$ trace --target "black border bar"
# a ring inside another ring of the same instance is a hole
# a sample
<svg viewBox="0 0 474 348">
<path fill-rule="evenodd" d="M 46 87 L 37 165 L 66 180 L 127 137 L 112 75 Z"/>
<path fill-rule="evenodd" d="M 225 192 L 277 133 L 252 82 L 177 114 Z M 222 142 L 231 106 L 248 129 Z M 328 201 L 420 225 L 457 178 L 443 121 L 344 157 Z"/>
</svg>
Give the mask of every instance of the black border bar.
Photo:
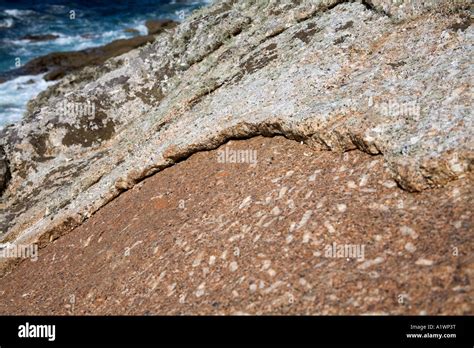
<svg viewBox="0 0 474 348">
<path fill-rule="evenodd" d="M 474 339 L 474 321 L 472 316 L 303 316 L 296 317 L 280 316 L 241 317 L 237 316 L 224 317 L 196 316 L 167 317 L 159 316 L 132 317 L 124 316 L 0 316 L 0 348 L 18 346 L 55 346 L 75 344 L 100 345 L 112 344 L 117 345 L 124 344 L 132 346 L 141 346 L 149 344 L 161 345 L 178 344 L 195 346 L 214 344 L 222 345 L 233 344 L 273 344 L 296 345 L 307 344 L 352 346 L 374 344 L 425 346 L 473 347 Z M 18 338 L 19 326 L 28 323 L 32 325 L 55 325 L 55 340 L 51 342 L 46 338 Z M 456 334 L 455 338 L 436 338 L 432 337 L 416 338 L 408 338 L 407 334 L 428 334 Z"/>
</svg>

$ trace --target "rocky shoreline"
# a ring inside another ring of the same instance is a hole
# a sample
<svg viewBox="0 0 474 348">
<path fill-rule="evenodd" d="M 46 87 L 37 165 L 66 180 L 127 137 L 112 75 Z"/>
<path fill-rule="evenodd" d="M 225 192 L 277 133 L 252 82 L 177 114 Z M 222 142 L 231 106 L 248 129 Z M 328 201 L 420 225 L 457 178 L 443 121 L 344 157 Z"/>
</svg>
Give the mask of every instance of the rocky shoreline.
<svg viewBox="0 0 474 348">
<path fill-rule="evenodd" d="M 148 31 L 147 35 L 137 35 L 128 39 L 122 39 L 116 40 L 103 46 L 90 48 L 78 51 L 64 52 L 55 52 L 34 59 L 19 68 L 0 75 L 0 83 L 19 76 L 45 74 L 44 79 L 48 81 L 58 80 L 68 74 L 79 71 L 85 67 L 93 67 L 102 65 L 106 60 L 123 54 L 131 50 L 152 42 L 156 39 L 156 35 L 158 35 L 165 30 L 169 30 L 175 27 L 178 23 L 172 20 L 148 20 L 145 24 Z M 33 41 L 44 41 L 56 39 L 57 35 L 46 34 L 44 35 L 29 35 L 22 39 Z"/>
<path fill-rule="evenodd" d="M 0 130 L 0 148 L 6 154 L 0 160 L 2 190 L 0 219 L 1 241 L 22 244 L 35 243 L 46 250 L 53 241 L 81 226 L 102 208 L 149 177 L 188 158 L 195 153 L 214 149 L 232 139 L 282 135 L 288 139 L 306 144 L 314 151 L 344 153 L 355 150 L 380 158 L 390 177 L 407 196 L 460 184 L 453 192 L 462 193 L 457 204 L 464 215 L 463 236 L 472 235 L 472 218 L 466 210 L 472 200 L 473 126 L 471 93 L 473 73 L 473 33 L 470 3 L 466 1 L 423 2 L 401 7 L 389 0 L 345 1 L 340 0 L 302 1 L 280 4 L 266 1 L 226 0 L 197 11 L 170 32 L 162 32 L 147 45 L 106 60 L 97 67 L 87 67 L 71 72 L 29 104 L 24 122 Z M 465 297 L 460 296 L 460 313 L 473 313 Z M 472 261 L 466 260 L 463 269 L 469 282 L 472 275 Z M 472 243 L 462 237 L 463 251 L 472 252 Z M 11 270 L 11 262 L 3 262 L 3 272 Z M 65 72 L 59 68 L 49 77 L 62 76 Z M 462 291 L 473 292 L 465 283 Z M 446 308 L 439 308 L 441 313 L 451 312 Z M 440 193 L 447 206 L 449 200 Z"/>
</svg>

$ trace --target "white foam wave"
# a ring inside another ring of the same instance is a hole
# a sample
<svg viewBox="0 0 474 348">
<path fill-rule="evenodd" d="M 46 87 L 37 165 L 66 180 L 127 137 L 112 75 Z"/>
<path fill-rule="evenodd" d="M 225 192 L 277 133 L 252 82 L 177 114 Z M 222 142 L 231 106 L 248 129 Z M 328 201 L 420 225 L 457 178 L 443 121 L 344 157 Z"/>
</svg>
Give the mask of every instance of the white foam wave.
<svg viewBox="0 0 474 348">
<path fill-rule="evenodd" d="M 22 18 L 20 17 L 31 15 L 36 13 L 36 12 L 32 10 L 28 10 L 10 9 L 6 9 L 8 10 L 4 10 L 4 13 L 12 17 L 17 18 Z"/>
<path fill-rule="evenodd" d="M 26 109 L 26 105 L 28 101 L 38 95 L 42 91 L 56 82 L 48 82 L 43 79 L 44 74 L 39 75 L 33 75 L 21 76 L 12 80 L 0 84 L 0 129 L 6 125 L 16 122 L 22 118 L 23 114 Z"/>
<path fill-rule="evenodd" d="M 12 18 L 5 18 L 7 19 L 0 20 L 0 28 L 9 28 L 13 26 L 14 22 Z"/>
<path fill-rule="evenodd" d="M 147 35 L 148 31 L 146 26 L 145 25 L 145 21 L 141 20 L 139 21 L 135 21 L 130 27 L 136 30 L 137 30 L 139 35 Z"/>
</svg>

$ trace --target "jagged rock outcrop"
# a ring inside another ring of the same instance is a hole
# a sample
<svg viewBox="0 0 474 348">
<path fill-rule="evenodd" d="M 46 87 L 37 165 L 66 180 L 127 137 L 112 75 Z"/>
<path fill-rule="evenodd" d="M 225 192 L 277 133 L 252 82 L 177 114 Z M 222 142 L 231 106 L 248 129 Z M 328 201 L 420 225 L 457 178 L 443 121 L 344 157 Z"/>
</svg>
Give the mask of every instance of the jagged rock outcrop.
<svg viewBox="0 0 474 348">
<path fill-rule="evenodd" d="M 146 21 L 145 25 L 148 31 L 148 35 L 155 35 L 161 33 L 163 30 L 170 29 L 174 28 L 178 23 L 172 20 L 168 20 L 164 19 L 166 20 L 150 20 Z"/>
<path fill-rule="evenodd" d="M 472 39 L 473 34 L 467 2 L 451 1 L 434 6 L 421 5 L 408 8 L 389 6 L 390 0 L 353 2 L 347 1 L 221 1 L 192 15 L 171 32 L 162 34 L 151 44 L 109 60 L 99 68 L 89 68 L 65 78 L 31 103 L 24 122 L 4 129 L 0 141 L 9 159 L 12 178 L 3 196 L 6 207 L 0 214 L 0 228 L 3 241 L 46 243 L 85 220 L 95 211 L 144 178 L 200 150 L 215 148 L 231 138 L 278 134 L 306 143 L 316 149 L 343 151 L 358 149 L 371 154 L 382 154 L 395 180 L 405 189 L 415 191 L 444 184 L 471 171 L 473 158 L 473 123 L 471 102 L 473 70 Z"/>
<path fill-rule="evenodd" d="M 54 40 L 60 37 L 58 36 L 60 35 L 50 34 L 30 35 L 32 34 L 28 35 L 26 35 L 21 38 L 23 40 L 34 41 L 32 42 L 45 41 Z"/>
</svg>

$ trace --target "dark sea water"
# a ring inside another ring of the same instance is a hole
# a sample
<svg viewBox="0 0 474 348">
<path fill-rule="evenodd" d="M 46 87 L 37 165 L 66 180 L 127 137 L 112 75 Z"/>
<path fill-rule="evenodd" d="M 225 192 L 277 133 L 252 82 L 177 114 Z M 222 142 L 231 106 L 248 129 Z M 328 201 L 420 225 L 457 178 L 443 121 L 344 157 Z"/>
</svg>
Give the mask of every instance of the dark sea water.
<svg viewBox="0 0 474 348">
<path fill-rule="evenodd" d="M 18 63 L 24 64 L 32 59 L 52 52 L 67 51 L 73 51 L 103 45 L 117 39 L 128 38 L 138 34 L 127 33 L 123 29 L 130 28 L 138 30 L 140 35 L 146 34 L 145 21 L 149 19 L 172 19 L 180 21 L 193 10 L 198 8 L 210 2 L 209 0 L 121 0 L 107 1 L 91 0 L 87 1 L 43 0 L 0 0 L 0 73 L 14 69 Z M 23 76 L 0 84 L 0 128 L 6 124 L 14 122 L 21 118 L 28 100 L 52 83 L 46 82 L 39 76 Z M 54 40 L 34 42 L 22 39 L 25 35 L 43 35 L 50 34 L 60 36 Z"/>
</svg>

